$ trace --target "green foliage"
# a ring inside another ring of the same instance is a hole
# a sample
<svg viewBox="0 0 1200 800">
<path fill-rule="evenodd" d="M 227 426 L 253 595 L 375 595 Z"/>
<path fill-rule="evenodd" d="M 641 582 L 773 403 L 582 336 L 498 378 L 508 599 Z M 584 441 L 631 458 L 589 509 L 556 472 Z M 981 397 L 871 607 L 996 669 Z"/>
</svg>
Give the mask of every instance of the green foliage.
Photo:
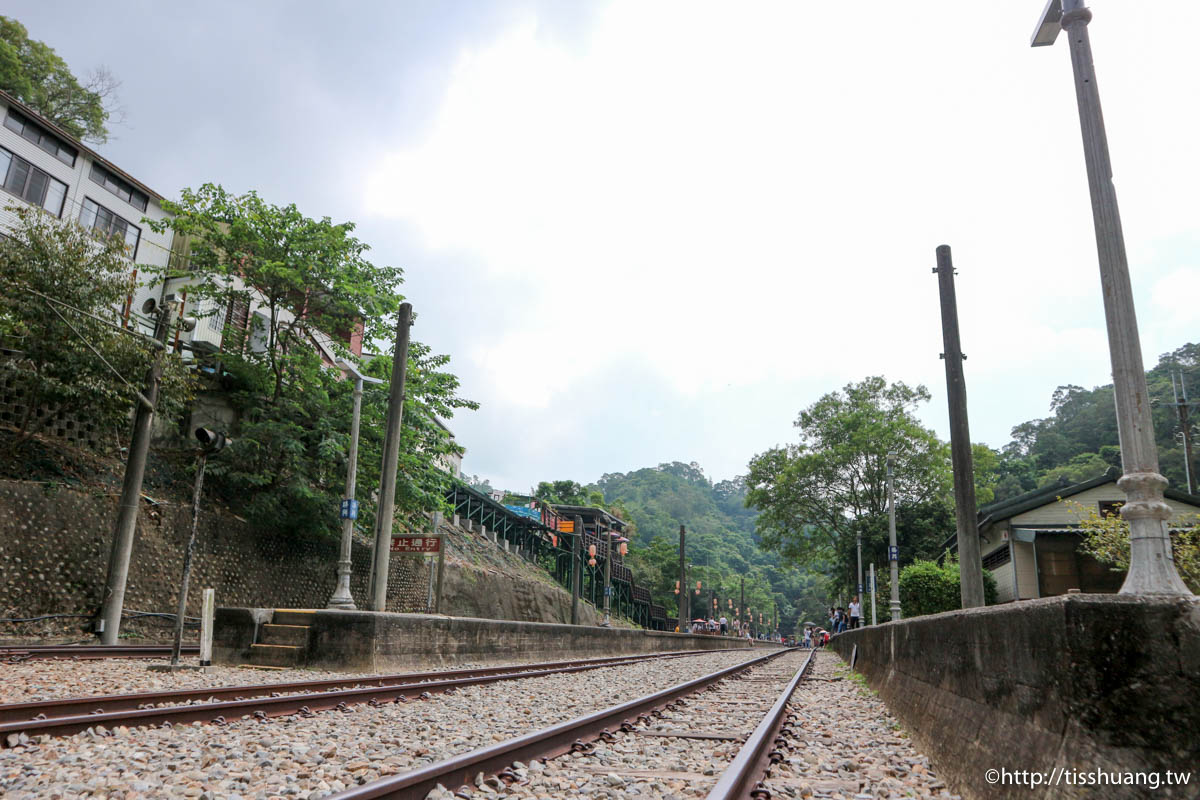
<svg viewBox="0 0 1200 800">
<path fill-rule="evenodd" d="M 1102 517 L 1094 505 L 1086 507 L 1076 501 L 1060 499 L 1078 519 L 1083 540 L 1081 550 L 1116 570 L 1128 571 L 1131 552 L 1129 523 L 1117 513 Z M 1172 553 L 1177 571 L 1192 592 L 1200 592 L 1200 514 L 1184 514 L 1170 520 Z"/>
<path fill-rule="evenodd" d="M 0 88 L 53 121 L 77 139 L 103 143 L 108 137 L 107 123 L 114 112 L 115 92 L 119 84 L 105 68 L 98 69 L 82 84 L 71 72 L 65 61 L 43 42 L 31 40 L 25 27 L 14 19 L 0 16 Z"/>
<path fill-rule="evenodd" d="M 154 352 L 145 338 L 114 329 L 120 322 L 118 311 L 131 288 L 132 267 L 118 238 L 96 239 L 79 227 L 22 204 L 6 207 L 16 218 L 6 237 L 0 237 L 0 344 L 20 355 L 0 361 L 0 367 L 28 398 L 28 412 L 15 426 L 24 434 L 38 433 L 40 423 L 32 414 L 33 409 L 46 409 L 48 418 L 61 409 L 85 409 L 89 419 L 103 427 L 124 431 Z M 191 383 L 179 358 L 167 357 L 157 411 L 161 419 L 171 419 L 190 397 Z"/>
<path fill-rule="evenodd" d="M 961 608 L 960 571 L 957 558 L 947 555 L 942 565 L 932 561 L 918 560 L 901 569 L 899 579 L 901 607 L 906 618 L 955 610 Z M 985 603 L 990 605 L 996 602 L 997 592 L 995 579 L 989 571 L 983 570 Z"/>
<path fill-rule="evenodd" d="M 880 520 L 887 520 L 887 452 L 896 452 L 895 491 L 897 508 L 923 508 L 936 517 L 938 506 L 946 504 L 950 487 L 949 449 L 933 432 L 920 424 L 915 415 L 915 407 L 931 398 L 925 386 L 910 387 L 900 382 L 889 384 L 881 377 L 871 377 L 821 398 L 799 414 L 800 443 L 767 451 L 751 459 L 746 504 L 760 511 L 756 524 L 764 548 L 780 554 L 785 562 L 822 570 L 831 576 L 830 595 L 841 596 L 855 583 L 855 533 L 866 533 L 864 545 L 870 548 L 885 544 L 886 526 L 880 532 Z"/>
<path fill-rule="evenodd" d="M 781 565 L 777 555 L 759 549 L 754 529 L 754 512 L 744 507 L 745 483 L 741 477 L 712 484 L 698 464 L 674 462 L 626 473 L 604 474 L 597 484 L 610 508 L 615 508 L 634 524 L 635 534 L 628 560 L 639 581 L 648 584 L 655 601 L 674 613 L 678 607 L 678 597 L 673 591 L 679 576 L 678 537 L 680 524 L 685 525 L 692 609 L 711 609 L 711 596 L 717 596 L 722 613 L 730 617 L 730 599 L 736 612 L 745 596 L 743 619 L 749 611 L 769 617 L 778 609 L 781 630 L 791 632 L 799 619 L 809 618 L 825 604 L 825 594 L 818 578 L 810 573 Z M 702 595 L 694 595 L 695 580 L 702 581 Z"/>
<path fill-rule="evenodd" d="M 1038 487 L 1050 485 L 1062 477 L 1076 483 L 1096 477 L 1111 467 L 1121 467 L 1112 385 L 1088 389 L 1075 385 L 1058 386 L 1051 399 L 1051 416 L 1026 422 L 1012 428 L 1012 440 L 1001 453 L 994 487 L 996 500 L 1003 500 Z M 1179 423 L 1173 403 L 1175 399 L 1170 378 L 1171 371 L 1182 368 L 1190 387 L 1189 398 L 1198 391 L 1193 384 L 1195 368 L 1200 367 L 1200 345 L 1189 343 L 1160 357 L 1158 364 L 1146 373 L 1147 386 L 1152 403 L 1152 416 L 1161 470 L 1173 486 L 1186 489 L 1183 447 L 1178 439 Z"/>
<path fill-rule="evenodd" d="M 353 224 L 305 218 L 294 205 L 274 206 L 252 192 L 237 197 L 210 183 L 196 191 L 184 190 L 180 201 L 162 204 L 175 217 L 152 225 L 157 231 L 171 228 L 189 241 L 190 296 L 200 297 L 216 315 L 239 303 L 257 312 L 248 331 L 226 326 L 222 353 L 213 361 L 219 387 L 238 412 L 237 444 L 222 465 L 213 465 L 214 485 L 252 521 L 265 528 L 303 534 L 336 532 L 338 502 L 343 494 L 354 384 L 329 366 L 330 356 L 351 358 L 342 341 L 360 327 L 365 341 L 392 338 L 392 326 L 387 319 L 399 306 L 400 269 L 375 266 L 364 257 L 367 246 L 352 236 Z M 478 405 L 457 396 L 459 380 L 445 369 L 450 357 L 436 354 L 419 342 L 410 343 L 396 499 L 397 521 L 416 526 L 420 514 L 441 508 L 451 477 L 438 467 L 439 459 L 463 451 L 433 418 L 451 418 L 455 410 Z M 358 467 L 359 486 L 378 486 L 388 398 L 386 387 L 367 387 L 363 395 Z M 390 381 L 392 357 L 379 357 L 360 367 L 368 375 Z M 360 494 L 360 528 L 370 530 L 374 520 L 374 499 Z"/>
</svg>

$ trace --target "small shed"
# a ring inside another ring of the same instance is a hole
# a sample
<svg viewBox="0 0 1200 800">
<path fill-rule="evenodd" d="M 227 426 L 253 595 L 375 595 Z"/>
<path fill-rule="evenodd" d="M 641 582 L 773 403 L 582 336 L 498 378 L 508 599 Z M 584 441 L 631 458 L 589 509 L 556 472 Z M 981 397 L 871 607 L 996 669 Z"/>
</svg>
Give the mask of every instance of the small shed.
<svg viewBox="0 0 1200 800">
<path fill-rule="evenodd" d="M 1094 508 L 1103 516 L 1112 513 L 1127 499 L 1117 484 L 1120 472 L 1115 467 L 1103 475 L 1072 485 L 1065 479 L 1046 487 L 982 507 L 979 511 L 980 550 L 984 567 L 996 577 L 998 602 L 1061 595 L 1073 589 L 1088 593 L 1117 593 L 1126 575 L 1083 552 L 1078 513 L 1060 501 L 1069 499 L 1089 510 Z M 1200 498 L 1168 487 L 1163 494 L 1173 511 L 1172 522 L 1200 513 Z"/>
</svg>

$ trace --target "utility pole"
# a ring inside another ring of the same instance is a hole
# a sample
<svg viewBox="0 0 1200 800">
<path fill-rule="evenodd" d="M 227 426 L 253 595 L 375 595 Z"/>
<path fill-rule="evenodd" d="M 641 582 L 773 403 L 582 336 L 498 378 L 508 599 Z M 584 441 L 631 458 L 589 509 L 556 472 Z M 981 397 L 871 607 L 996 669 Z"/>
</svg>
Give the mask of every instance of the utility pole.
<svg viewBox="0 0 1200 800">
<path fill-rule="evenodd" d="M 1189 407 L 1184 380 L 1184 373 L 1179 369 L 1179 385 L 1177 389 L 1175 374 L 1171 373 L 1174 403 L 1178 415 L 1184 448 L 1184 457 L 1185 477 L 1187 482 L 1189 494 L 1196 494 L 1195 478 L 1193 473 L 1192 448 L 1189 415 Z M 1184 401 L 1180 402 L 1180 391 L 1182 391 Z"/>
<path fill-rule="evenodd" d="M 581 516 L 577 515 L 573 517 L 572 550 L 572 559 L 571 563 L 572 587 L 571 625 L 579 625 L 579 604 L 581 592 L 582 571 L 581 566 L 583 528 Z"/>
<path fill-rule="evenodd" d="M 681 524 L 679 532 L 679 577 L 680 583 L 679 606 L 679 629 L 681 633 L 687 632 L 690 619 L 689 602 L 690 589 L 687 581 L 686 568 L 685 539 L 685 526 Z"/>
<path fill-rule="evenodd" d="M 1080 0 L 1063 0 L 1047 5 L 1030 45 L 1036 46 L 1052 45 L 1060 29 L 1066 30 L 1070 50 L 1092 209 L 1114 385 L 1114 396 L 1124 475 L 1117 483 L 1127 498 L 1120 515 L 1130 523 L 1131 546 L 1130 565 L 1120 593 L 1192 596 L 1176 571 L 1167 524 L 1172 512 L 1162 493 L 1168 482 L 1160 473 L 1128 265 L 1088 31 L 1092 14 Z"/>
<path fill-rule="evenodd" d="M 889 526 L 889 552 L 888 556 L 890 569 L 890 617 L 893 622 L 901 619 L 901 609 L 898 585 L 898 550 L 896 530 L 894 495 L 894 468 L 897 456 L 895 452 L 889 451 L 887 455 L 887 479 Z"/>
<path fill-rule="evenodd" d="M 358 503 L 356 499 L 356 477 L 362 396 L 365 383 L 380 384 L 382 380 L 364 376 L 348 361 L 340 360 L 337 365 L 350 372 L 355 381 L 353 393 L 353 405 L 344 499 L 340 513 L 342 520 L 342 534 L 337 574 L 338 578 L 336 588 L 327 605 L 331 609 L 357 610 L 350 591 L 350 581 L 352 566 L 352 548 L 354 523 L 358 516 Z"/>
<path fill-rule="evenodd" d="M 135 415 L 109 562 L 104 598 L 100 620 L 102 645 L 117 645 L 140 502 L 142 485 L 152 432 L 152 425 L 162 373 L 167 336 L 174 316 L 174 298 L 172 294 L 161 307 L 149 300 L 142 309 L 157 316 L 153 338 L 156 351 L 152 362 L 145 375 L 144 388 L 140 396 Z"/>
<path fill-rule="evenodd" d="M 381 612 L 386 610 L 391 537 L 394 514 L 397 468 L 405 394 L 405 384 L 410 332 L 412 321 L 412 304 L 405 302 L 399 308 L 395 348 L 393 363 L 380 486 L 380 496 L 376 524 L 374 548 L 374 561 L 371 610 Z"/>
<path fill-rule="evenodd" d="M 965 357 L 961 351 L 951 250 L 947 244 L 936 248 L 937 266 L 934 270 L 938 275 L 944 347 L 942 357 L 945 362 L 950 425 L 951 450 L 957 525 L 961 604 L 964 609 L 985 605 L 977 520 L 972 455 L 968 421 L 966 392 L 962 364 Z"/>
<path fill-rule="evenodd" d="M 857 560 L 857 600 L 860 605 L 860 611 L 864 591 L 863 582 L 862 555 L 862 542 L 861 531 L 856 531 L 856 538 Z"/>
<path fill-rule="evenodd" d="M 870 566 L 870 572 L 869 579 L 871 599 L 871 626 L 877 625 L 876 601 L 877 587 L 875 566 L 873 562 Z"/>
<path fill-rule="evenodd" d="M 604 557 L 604 620 L 603 624 L 607 626 L 611 625 L 611 618 L 610 613 L 612 589 L 611 582 L 612 538 L 611 531 L 605 529 L 603 534 L 605 550 Z M 597 531 L 599 534 L 601 522 L 597 519 Z"/>
<path fill-rule="evenodd" d="M 175 667 L 179 666 L 192 560 L 198 529 L 204 475 L 208 456 L 219 452 L 233 441 L 220 432 L 214 432 L 204 428 L 196 428 L 195 435 L 201 446 L 198 456 L 197 472 L 194 483 L 191 528 L 185 551 L 180 589 L 177 605 L 174 636 L 170 666 Z"/>
</svg>

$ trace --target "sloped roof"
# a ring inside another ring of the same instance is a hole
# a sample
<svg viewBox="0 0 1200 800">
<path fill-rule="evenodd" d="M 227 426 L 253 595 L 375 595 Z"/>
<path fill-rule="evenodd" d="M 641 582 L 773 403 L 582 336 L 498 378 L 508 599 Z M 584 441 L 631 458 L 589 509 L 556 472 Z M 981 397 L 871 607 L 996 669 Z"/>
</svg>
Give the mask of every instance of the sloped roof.
<svg viewBox="0 0 1200 800">
<path fill-rule="evenodd" d="M 1064 477 L 1050 485 L 981 507 L 977 515 L 979 528 L 1005 520 L 1034 509 L 1118 480 L 1121 476 L 1121 470 L 1112 466 L 1106 472 L 1094 478 L 1073 485 Z M 1175 501 L 1200 507 L 1200 497 L 1168 487 L 1164 491 L 1164 496 Z M 942 550 L 948 549 L 957 550 L 957 533 L 953 533 L 943 544 Z"/>
</svg>

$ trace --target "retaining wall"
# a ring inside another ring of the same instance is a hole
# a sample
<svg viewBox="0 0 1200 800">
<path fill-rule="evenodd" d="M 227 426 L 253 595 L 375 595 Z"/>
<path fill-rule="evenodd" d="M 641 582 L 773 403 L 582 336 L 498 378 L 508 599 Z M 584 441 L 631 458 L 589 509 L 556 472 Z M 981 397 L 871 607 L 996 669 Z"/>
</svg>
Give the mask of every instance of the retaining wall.
<svg viewBox="0 0 1200 800">
<path fill-rule="evenodd" d="M 654 631 L 415 614 L 398 614 L 355 611 L 317 610 L 312 624 L 307 655 L 302 666 L 317 669 L 374 672 L 442 665 L 530 660 L 561 660 L 643 653 L 734 648 L 775 647 L 779 645 L 729 637 L 705 636 Z M 214 663 L 246 663 L 259 625 L 271 621 L 274 609 L 220 608 L 216 612 L 213 649 Z"/>
<path fill-rule="evenodd" d="M 1200 789 L 1200 598 L 1170 599 L 1113 595 L 1071 595 L 940 614 L 846 632 L 831 639 L 831 646 L 847 660 L 857 644 L 856 667 L 902 721 L 951 787 L 969 798 L 1196 798 Z M 1187 787 L 1057 785 L 1036 787 L 987 782 L 987 770 L 1036 770 L 1051 774 L 1054 769 L 1140 773 L 1192 772 Z"/>
</svg>

